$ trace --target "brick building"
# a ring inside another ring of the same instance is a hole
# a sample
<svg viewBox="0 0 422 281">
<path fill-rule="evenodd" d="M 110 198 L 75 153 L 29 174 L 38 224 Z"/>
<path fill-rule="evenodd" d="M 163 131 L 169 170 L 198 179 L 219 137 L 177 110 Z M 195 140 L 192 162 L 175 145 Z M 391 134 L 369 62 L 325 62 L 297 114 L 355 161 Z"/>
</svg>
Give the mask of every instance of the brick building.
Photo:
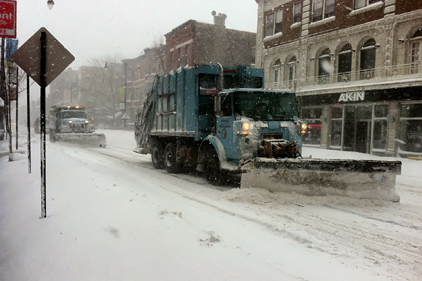
<svg viewBox="0 0 422 281">
<path fill-rule="evenodd" d="M 277 88 L 290 88 L 297 92 L 301 107 L 301 115 L 311 126 L 309 133 L 304 140 L 305 144 L 340 150 L 348 150 L 381 155 L 395 155 L 422 154 L 422 69 L 421 59 L 422 37 L 422 1 L 418 0 L 255 0 L 258 4 L 258 21 L 256 66 L 264 68 L 266 75 L 266 86 Z"/>
<path fill-rule="evenodd" d="M 165 72 L 165 45 L 158 44 L 157 46 L 144 49 L 143 54 L 133 59 L 125 59 L 121 62 L 126 65 L 127 81 L 126 79 L 127 95 L 127 113 L 131 120 L 135 120 L 135 116 L 142 104 L 147 93 L 152 86 L 153 81 L 156 75 L 163 75 Z"/>
<path fill-rule="evenodd" d="M 196 64 L 215 64 L 220 63 L 223 65 L 232 66 L 241 64 L 249 66 L 254 63 L 256 34 L 250 32 L 228 29 L 225 26 L 226 15 L 213 12 L 214 20 L 214 24 L 203 23 L 194 20 L 190 20 L 173 29 L 170 33 L 165 34 L 166 42 L 166 67 L 167 71 L 174 71 L 179 68 L 192 67 Z"/>
</svg>

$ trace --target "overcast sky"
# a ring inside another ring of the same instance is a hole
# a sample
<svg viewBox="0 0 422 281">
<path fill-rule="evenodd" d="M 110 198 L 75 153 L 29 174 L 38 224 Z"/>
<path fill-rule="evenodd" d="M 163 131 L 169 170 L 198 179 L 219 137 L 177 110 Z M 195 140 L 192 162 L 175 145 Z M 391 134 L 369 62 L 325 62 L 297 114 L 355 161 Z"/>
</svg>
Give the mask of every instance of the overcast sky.
<svg viewBox="0 0 422 281">
<path fill-rule="evenodd" d="M 41 27 L 46 27 L 75 57 L 75 62 L 70 66 L 75 69 L 83 65 L 87 65 L 90 58 L 100 58 L 108 55 L 123 58 L 133 58 L 139 56 L 145 48 L 152 46 L 155 38 L 162 36 L 181 24 L 191 19 L 207 23 L 213 23 L 212 11 L 227 14 L 226 28 L 256 32 L 257 14 L 257 3 L 253 0 L 113 0 L 54 0 L 55 4 L 52 10 L 47 9 L 47 0 L 18 0 L 18 28 L 17 33 L 20 46 L 28 39 Z"/>
</svg>

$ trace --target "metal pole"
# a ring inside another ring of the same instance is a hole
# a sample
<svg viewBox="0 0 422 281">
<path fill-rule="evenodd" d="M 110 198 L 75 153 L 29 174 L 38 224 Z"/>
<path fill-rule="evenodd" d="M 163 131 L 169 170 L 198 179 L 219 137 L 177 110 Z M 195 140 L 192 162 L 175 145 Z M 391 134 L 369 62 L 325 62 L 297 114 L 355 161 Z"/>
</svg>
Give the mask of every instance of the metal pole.
<svg viewBox="0 0 422 281">
<path fill-rule="evenodd" d="M 28 160 L 28 173 L 31 173 L 31 137 L 30 130 L 31 126 L 30 115 L 30 86 L 29 77 L 28 73 L 26 78 L 27 86 L 27 127 L 28 131 L 27 136 L 27 142 Z"/>
<path fill-rule="evenodd" d="M 41 218 L 46 218 L 46 145 L 45 116 L 45 106 L 46 90 L 45 92 L 46 84 L 46 32 L 41 32 L 41 55 L 40 78 L 41 92 L 40 103 L 41 107 L 40 111 L 41 131 L 40 133 L 41 137 Z"/>
<path fill-rule="evenodd" d="M 127 62 L 125 62 L 125 80 L 124 97 L 124 117 L 123 115 L 124 119 L 124 130 L 126 130 L 126 110 L 127 94 L 126 88 L 127 86 Z"/>
<path fill-rule="evenodd" d="M 19 92 L 18 83 L 18 77 L 19 69 L 20 68 L 16 67 L 16 99 L 16 150 L 18 150 L 18 96 Z"/>
</svg>

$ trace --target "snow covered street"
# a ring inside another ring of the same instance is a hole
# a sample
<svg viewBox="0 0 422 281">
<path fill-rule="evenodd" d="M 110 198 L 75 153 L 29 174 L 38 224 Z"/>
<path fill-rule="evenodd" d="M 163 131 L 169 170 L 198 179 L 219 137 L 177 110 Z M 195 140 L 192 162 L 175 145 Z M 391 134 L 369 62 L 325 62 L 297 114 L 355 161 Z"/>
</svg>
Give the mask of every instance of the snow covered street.
<svg viewBox="0 0 422 281">
<path fill-rule="evenodd" d="M 26 154 L 15 154 L 13 163 L 7 156 L 0 158 L 0 281 L 52 280 L 319 280 L 420 280 L 422 273 L 422 161 L 403 159 L 402 175 L 397 178 L 396 189 L 401 198 L 400 204 L 378 200 L 361 200 L 335 196 L 311 197 L 296 194 L 274 193 L 259 189 L 239 189 L 235 185 L 218 188 L 208 184 L 201 174 L 169 174 L 164 170 L 155 170 L 148 155 L 141 155 L 131 152 L 135 146 L 133 132 L 124 131 L 98 130 L 106 135 L 108 148 L 86 148 L 64 143 L 47 143 L 47 218 L 40 220 L 40 145 L 36 135 L 32 143 L 32 173 L 28 175 Z M 311 155 L 315 158 L 381 159 L 372 155 L 304 147 L 304 156 Z M 22 132 L 20 142 L 22 151 L 26 150 L 26 136 Z M 0 141 L 0 153 L 8 150 L 7 141 Z"/>
</svg>

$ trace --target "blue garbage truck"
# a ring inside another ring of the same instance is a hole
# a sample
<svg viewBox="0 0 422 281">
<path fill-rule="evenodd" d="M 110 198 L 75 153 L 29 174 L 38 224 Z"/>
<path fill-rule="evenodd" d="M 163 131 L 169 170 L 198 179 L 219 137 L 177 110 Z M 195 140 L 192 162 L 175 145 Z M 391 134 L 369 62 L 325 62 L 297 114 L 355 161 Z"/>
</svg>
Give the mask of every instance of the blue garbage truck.
<svg viewBox="0 0 422 281">
<path fill-rule="evenodd" d="M 373 195 L 360 190 L 363 183 L 371 182 L 371 192 L 375 193 L 380 181 L 389 182 L 388 192 L 392 201 L 397 199 L 394 189 L 395 183 L 395 175 L 400 173 L 400 163 L 384 161 L 374 161 L 305 159 L 301 156 L 302 150 L 302 133 L 306 132 L 307 124 L 299 119 L 298 107 L 295 93 L 289 89 L 279 90 L 264 88 L 264 70 L 242 66 L 231 67 L 219 65 L 197 65 L 191 68 L 183 68 L 165 75 L 156 77 L 142 107 L 136 116 L 135 127 L 136 152 L 142 154 L 151 154 L 152 163 L 155 169 L 165 169 L 170 173 L 175 173 L 192 170 L 198 170 L 204 173 L 208 182 L 215 185 L 225 184 L 230 175 L 241 175 L 241 187 L 261 187 L 271 190 L 294 191 L 328 193 L 366 197 Z M 358 177 L 360 181 L 349 183 Z M 303 176 L 298 174 L 306 172 Z"/>
</svg>

